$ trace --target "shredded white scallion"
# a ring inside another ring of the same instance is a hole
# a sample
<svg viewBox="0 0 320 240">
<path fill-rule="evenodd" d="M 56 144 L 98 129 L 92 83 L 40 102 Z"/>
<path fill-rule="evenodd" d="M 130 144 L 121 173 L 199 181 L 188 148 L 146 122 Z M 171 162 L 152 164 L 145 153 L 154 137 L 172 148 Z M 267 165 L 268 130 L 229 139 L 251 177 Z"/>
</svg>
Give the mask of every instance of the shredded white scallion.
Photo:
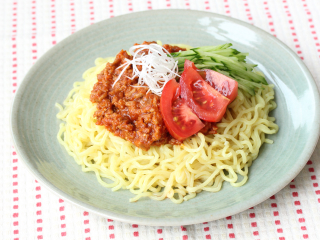
<svg viewBox="0 0 320 240">
<path fill-rule="evenodd" d="M 171 57 L 169 53 L 166 49 L 161 46 L 157 44 L 151 44 L 149 45 L 139 45 L 133 46 L 129 49 L 129 53 L 133 56 L 133 60 L 126 59 L 126 62 L 117 68 L 123 68 L 121 72 L 116 80 L 113 84 L 113 87 L 123 74 L 126 69 L 131 65 L 133 69 L 133 75 L 131 78 L 127 76 L 128 78 L 133 79 L 138 76 L 138 85 L 142 86 L 147 85 L 150 91 L 159 96 L 161 96 L 163 88 L 168 81 L 178 76 L 178 61 L 175 61 L 173 57 Z M 148 50 L 148 54 L 145 54 L 144 50 Z M 142 66 L 141 67 L 139 71 L 138 66 Z"/>
</svg>

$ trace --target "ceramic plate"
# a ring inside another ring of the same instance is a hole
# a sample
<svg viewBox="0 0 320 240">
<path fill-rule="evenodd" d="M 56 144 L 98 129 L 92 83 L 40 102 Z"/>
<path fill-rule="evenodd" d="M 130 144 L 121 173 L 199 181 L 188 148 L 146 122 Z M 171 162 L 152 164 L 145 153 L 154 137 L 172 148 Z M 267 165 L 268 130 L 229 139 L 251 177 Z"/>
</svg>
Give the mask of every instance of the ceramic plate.
<svg viewBox="0 0 320 240">
<path fill-rule="evenodd" d="M 265 200 L 286 186 L 302 169 L 314 150 L 319 134 L 319 95 L 315 84 L 309 72 L 297 55 L 281 42 L 269 34 L 249 24 L 230 18 L 212 13 L 186 10 L 161 10 L 135 13 L 105 20 L 77 32 L 55 46 L 37 61 L 26 76 L 16 94 L 13 105 L 11 118 L 13 139 L 18 154 L 36 178 L 45 186 L 63 198 L 92 212 L 120 221 L 148 225 L 184 225 L 210 221 L 232 215 L 247 209 Z M 112 191 L 101 186 L 93 173 L 83 173 L 74 160 L 58 142 L 56 138 L 60 121 L 55 118 L 58 110 L 55 106 L 56 102 L 62 103 L 71 89 L 73 82 L 82 80 L 82 72 L 94 65 L 94 60 L 98 57 L 114 56 L 122 49 L 127 49 L 135 43 L 140 43 L 145 40 L 161 40 L 165 43 L 184 43 L 193 46 L 215 45 L 231 42 L 238 51 L 250 53 L 249 60 L 259 65 L 259 69 L 264 72 L 269 83 L 274 84 L 278 107 L 272 112 L 280 129 L 277 134 L 269 137 L 275 141 L 272 145 L 264 144 L 258 157 L 250 168 L 249 181 L 243 186 L 237 189 L 225 183 L 219 193 L 201 192 L 196 198 L 178 205 L 169 200 L 155 201 L 145 198 L 133 203 L 128 203 L 133 194 L 126 190 Z"/>
</svg>

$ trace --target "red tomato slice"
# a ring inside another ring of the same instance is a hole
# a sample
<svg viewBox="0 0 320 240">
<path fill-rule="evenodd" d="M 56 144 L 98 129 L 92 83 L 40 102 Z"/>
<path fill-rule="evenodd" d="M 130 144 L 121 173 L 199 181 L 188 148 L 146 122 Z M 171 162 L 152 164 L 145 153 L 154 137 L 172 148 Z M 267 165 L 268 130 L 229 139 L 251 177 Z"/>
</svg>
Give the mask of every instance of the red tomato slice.
<svg viewBox="0 0 320 240">
<path fill-rule="evenodd" d="M 211 122 L 217 122 L 221 120 L 226 110 L 227 106 L 230 102 L 230 100 L 217 91 L 206 82 L 203 79 L 199 74 L 192 66 L 189 62 L 191 61 L 186 60 L 185 64 L 184 71 L 181 76 L 180 80 L 181 90 L 181 97 L 185 100 L 187 104 L 194 112 L 199 118 Z"/>
<path fill-rule="evenodd" d="M 202 122 L 192 111 L 187 105 L 185 101 L 179 97 L 180 93 L 180 85 L 173 79 L 167 82 L 163 90 L 162 95 L 160 101 L 160 109 L 166 126 L 170 134 L 176 139 L 181 141 L 194 134 L 198 132 L 205 126 Z"/>
<path fill-rule="evenodd" d="M 222 74 L 215 71 L 208 69 L 204 69 L 206 70 L 200 70 L 199 73 L 203 78 L 208 83 L 219 92 L 226 97 L 230 99 L 230 103 L 235 99 L 238 93 L 238 82 Z"/>
<path fill-rule="evenodd" d="M 194 63 L 193 62 L 189 60 L 185 60 L 184 66 L 184 70 L 185 70 L 191 67 L 192 68 L 196 70 L 200 70 L 196 68 Z"/>
</svg>

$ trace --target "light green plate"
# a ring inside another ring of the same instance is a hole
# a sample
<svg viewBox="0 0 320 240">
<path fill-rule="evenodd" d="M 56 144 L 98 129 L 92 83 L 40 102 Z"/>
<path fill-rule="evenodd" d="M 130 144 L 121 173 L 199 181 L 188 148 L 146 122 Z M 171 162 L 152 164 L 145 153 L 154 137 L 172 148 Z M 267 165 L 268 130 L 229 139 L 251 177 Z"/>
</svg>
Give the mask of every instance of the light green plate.
<svg viewBox="0 0 320 240">
<path fill-rule="evenodd" d="M 218 219 L 243 211 L 265 200 L 285 187 L 302 169 L 314 150 L 319 134 L 319 95 L 315 84 L 308 70 L 299 58 L 285 45 L 269 34 L 249 24 L 230 18 L 206 12 L 183 10 L 160 10 L 131 14 L 106 20 L 86 28 L 74 34 L 55 46 L 36 62 L 25 78 L 15 96 L 11 117 L 13 138 L 18 154 L 36 178 L 45 186 L 65 199 L 92 212 L 120 221 L 149 225 L 188 225 Z M 231 42 L 240 52 L 250 52 L 249 61 L 259 64 L 259 69 L 263 71 L 269 83 L 275 84 L 277 108 L 273 113 L 280 128 L 277 134 L 269 137 L 275 141 L 273 145 L 263 145 L 259 156 L 250 169 L 249 180 L 243 187 L 235 188 L 225 183 L 219 193 L 201 192 L 196 198 L 178 205 L 169 200 L 157 201 L 142 199 L 135 203 L 128 203 L 133 194 L 126 190 L 112 191 L 99 185 L 93 173 L 83 173 L 80 168 L 55 138 L 59 128 L 59 122 L 56 118 L 58 109 L 54 106 L 56 102 L 62 103 L 75 81 L 81 81 L 82 72 L 94 65 L 95 58 L 115 55 L 122 49 L 127 49 L 135 43 L 140 43 L 145 40 L 160 40 L 164 43 L 184 43 L 193 46 L 215 45 Z"/>
</svg>

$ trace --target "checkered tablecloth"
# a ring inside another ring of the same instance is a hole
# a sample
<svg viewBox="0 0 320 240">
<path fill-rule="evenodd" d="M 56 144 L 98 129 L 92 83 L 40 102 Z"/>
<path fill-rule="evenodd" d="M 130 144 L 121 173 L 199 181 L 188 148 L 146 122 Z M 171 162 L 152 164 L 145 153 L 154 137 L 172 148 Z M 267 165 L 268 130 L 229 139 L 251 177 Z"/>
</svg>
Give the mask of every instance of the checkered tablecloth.
<svg viewBox="0 0 320 240">
<path fill-rule="evenodd" d="M 2 165 L 0 169 L 0 239 L 92 239 L 142 239 L 153 240 L 230 239 L 288 239 L 320 239 L 320 145 L 316 148 L 315 152 L 302 171 L 290 184 L 274 196 L 253 208 L 233 216 L 218 220 L 189 226 L 167 227 L 152 227 L 119 222 L 96 215 L 64 201 L 50 192 L 34 179 L 16 154 L 10 135 L 9 120 L 11 103 L 17 88 L 34 62 L 52 46 L 76 31 L 96 22 L 109 18 L 144 10 L 177 8 L 202 10 L 222 14 L 248 22 L 269 32 L 281 40 L 297 53 L 310 70 L 318 85 L 320 86 L 320 0 L 154 0 L 10 0 L 2 0 L 0 6 L 0 111 L 0 154 Z"/>
</svg>

